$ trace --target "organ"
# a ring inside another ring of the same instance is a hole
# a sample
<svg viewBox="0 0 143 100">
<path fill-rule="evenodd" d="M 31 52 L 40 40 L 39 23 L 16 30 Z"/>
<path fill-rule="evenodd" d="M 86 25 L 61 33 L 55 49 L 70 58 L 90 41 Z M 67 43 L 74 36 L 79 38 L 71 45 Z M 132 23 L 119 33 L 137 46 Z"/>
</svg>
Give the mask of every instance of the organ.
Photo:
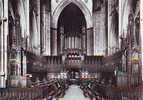
<svg viewBox="0 0 143 100">
<path fill-rule="evenodd" d="M 64 49 L 81 49 L 81 37 L 75 36 L 65 36 L 64 39 L 65 40 L 64 43 Z"/>
</svg>

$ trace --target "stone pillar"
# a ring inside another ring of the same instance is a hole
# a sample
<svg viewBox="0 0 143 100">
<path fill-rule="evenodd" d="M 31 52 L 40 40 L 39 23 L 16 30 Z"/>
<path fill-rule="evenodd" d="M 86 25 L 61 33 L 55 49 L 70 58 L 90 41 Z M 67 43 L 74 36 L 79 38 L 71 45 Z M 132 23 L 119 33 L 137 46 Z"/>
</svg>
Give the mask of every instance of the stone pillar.
<svg viewBox="0 0 143 100">
<path fill-rule="evenodd" d="M 93 53 L 93 28 L 89 28 L 88 30 L 87 28 L 87 55 L 92 55 Z"/>
<path fill-rule="evenodd" d="M 108 53 L 109 55 L 115 52 L 114 51 L 113 49 L 116 47 L 117 47 L 117 43 L 116 42 L 117 40 L 115 36 L 115 32 L 114 29 L 115 31 L 114 27 L 114 23 L 112 19 L 114 17 L 113 13 L 115 12 L 113 12 L 114 8 L 112 7 L 116 4 L 114 4 L 115 0 L 108 0 Z"/>
<path fill-rule="evenodd" d="M 75 36 L 73 36 L 74 44 L 73 43 L 74 47 L 73 47 L 75 50 Z"/>
<path fill-rule="evenodd" d="M 77 40 L 78 40 L 77 44 L 78 50 L 80 47 L 80 40 L 79 42 L 80 38 L 78 36 Z"/>
<path fill-rule="evenodd" d="M 70 44 L 69 43 L 69 37 L 66 37 L 66 49 L 69 48 Z"/>
<path fill-rule="evenodd" d="M 32 46 L 31 44 L 32 50 L 32 52 L 36 53 L 34 54 L 39 54 L 39 44 L 38 46 L 39 41 L 36 40 L 39 40 L 38 37 L 39 39 L 38 34 L 38 29 L 37 25 L 36 12 L 33 12 L 32 17 L 31 15 L 32 19 L 32 24 L 31 29 L 32 27 L 31 35 L 32 33 L 31 37 L 32 38 L 31 41 Z"/>
<path fill-rule="evenodd" d="M 23 9 L 23 12 L 25 16 L 26 17 L 24 21 L 25 21 L 25 25 L 21 28 L 25 29 L 24 37 L 23 38 L 21 48 L 21 54 L 20 52 L 21 60 L 21 74 L 22 78 L 21 81 L 22 79 L 21 83 L 22 87 L 26 87 L 27 85 L 27 75 L 26 77 L 27 71 L 27 63 L 26 62 L 27 58 L 26 60 L 26 55 L 24 51 L 28 49 L 26 48 L 29 47 L 29 38 L 30 34 L 29 25 L 29 0 L 28 0 L 21 2 L 21 6 L 23 2 L 23 6 L 24 4 L 25 6 L 24 5 L 22 9 Z M 24 12 L 25 10 L 25 14 Z"/>
<path fill-rule="evenodd" d="M 7 80 L 7 73 L 8 75 L 7 68 L 7 62 L 8 64 L 7 59 L 7 40 L 8 32 L 9 28 L 8 30 L 8 0 L 4 0 L 4 18 L 6 18 L 7 20 L 5 23 L 4 21 L 4 68 L 5 76 L 5 80 Z M 6 82 L 5 85 L 6 87 Z"/>
<path fill-rule="evenodd" d="M 84 53 L 86 53 L 86 27 L 83 26 L 82 29 L 82 48 Z"/>
<path fill-rule="evenodd" d="M 60 27 L 60 53 L 63 53 L 64 45 L 64 27 Z"/>
<path fill-rule="evenodd" d="M 64 36 L 64 49 L 66 49 L 66 36 Z"/>
<path fill-rule="evenodd" d="M 0 16 L 0 88 L 5 88 L 5 82 L 4 78 L 5 72 L 4 74 L 3 60 L 3 23 L 4 23 L 2 19 L 3 17 L 3 12 L 4 14 L 3 10 L 4 8 L 3 7 L 3 3 L 5 3 L 1 0 L 0 3 L 0 13 L 1 11 Z"/>
<path fill-rule="evenodd" d="M 14 68 L 14 70 L 12 73 L 10 69 L 9 71 L 11 72 L 10 78 L 11 76 L 10 84 L 11 82 L 11 86 L 16 86 L 21 85 L 19 86 L 25 87 L 27 85 L 26 82 L 26 72 L 27 74 L 26 70 L 27 66 L 26 68 L 26 56 L 24 52 L 27 48 L 27 43 L 28 43 L 27 39 L 29 39 L 29 0 L 25 1 L 22 0 L 18 2 L 17 5 L 18 10 L 16 15 L 14 15 L 15 19 L 14 17 L 13 22 L 14 24 L 12 28 L 11 26 L 11 33 L 8 33 L 13 35 L 9 38 L 12 38 L 12 43 L 11 52 L 9 58 L 10 58 L 9 63 L 9 64 L 11 68 L 9 69 Z M 11 5 L 14 6 L 16 5 Z M 10 9 L 12 9 L 11 7 Z"/>
<path fill-rule="evenodd" d="M 68 44 L 69 42 L 68 47 L 69 48 L 71 48 L 72 40 L 71 42 L 71 37 L 69 35 L 68 40 Z"/>
<path fill-rule="evenodd" d="M 141 40 L 141 48 L 142 58 L 142 62 L 141 60 L 142 64 L 142 82 L 143 80 L 143 33 L 142 35 L 143 31 L 143 1 L 141 0 L 140 1 L 140 26 L 141 24 L 140 28 Z"/>
<path fill-rule="evenodd" d="M 31 32 L 31 36 L 30 39 L 31 37 L 30 43 L 31 41 L 31 48 L 32 52 L 38 55 L 40 55 L 40 1 L 38 0 L 34 1 L 36 2 L 31 2 L 31 6 L 33 6 L 35 10 L 31 11 L 31 18 L 32 16 L 31 21 L 32 19 L 31 24 L 31 30 L 30 28 Z M 35 4 L 32 4 L 33 3 Z"/>
<path fill-rule="evenodd" d="M 44 43 L 45 39 L 44 36 L 45 36 L 44 32 L 45 34 L 44 30 L 45 32 L 44 28 L 45 30 L 44 25 L 44 21 L 45 23 L 44 18 L 45 20 L 44 16 L 45 18 L 45 7 L 43 3 L 41 1 L 41 8 L 40 13 L 41 17 L 40 21 L 41 25 L 40 28 L 41 28 L 40 32 L 41 34 L 40 38 L 41 42 L 40 40 L 41 44 L 41 53 L 44 53 L 46 49 L 45 48 L 45 41 Z"/>
<path fill-rule="evenodd" d="M 27 74 L 26 76 L 27 72 L 27 61 L 26 63 L 27 59 L 26 61 L 26 55 L 23 50 L 21 50 L 22 60 L 21 64 L 22 62 L 22 74 L 20 74 L 24 77 L 23 78 L 21 83 L 23 87 L 26 87 L 27 85 Z"/>
<path fill-rule="evenodd" d="M 71 39 L 72 43 L 72 48 L 74 48 L 74 37 L 72 35 Z"/>
<path fill-rule="evenodd" d="M 75 42 L 74 46 L 75 44 L 74 48 L 76 48 L 77 42 L 76 43 L 77 39 L 76 41 L 76 35 L 74 38 Z"/>
<path fill-rule="evenodd" d="M 65 37 L 65 43 L 66 47 L 65 45 L 66 48 L 64 49 L 67 49 L 69 45 L 68 37 Z"/>
<path fill-rule="evenodd" d="M 79 38 L 80 42 L 79 40 L 80 46 L 80 50 L 82 48 L 81 45 L 82 45 L 81 42 L 82 42 L 81 37 Z"/>
<path fill-rule="evenodd" d="M 26 3 L 26 9 L 25 7 L 26 15 L 26 27 L 27 31 L 26 32 L 26 38 L 25 36 L 26 40 L 26 49 L 29 49 L 30 45 L 29 47 L 30 42 L 29 44 L 30 40 L 29 42 L 30 32 L 30 15 L 29 17 L 30 8 L 29 10 L 30 5 L 30 1 L 28 0 L 26 0 L 25 5 Z"/>
<path fill-rule="evenodd" d="M 57 29 L 52 28 L 52 55 L 55 56 L 57 55 Z"/>
<path fill-rule="evenodd" d="M 64 49 L 66 49 L 66 37 L 64 37 Z"/>
<path fill-rule="evenodd" d="M 76 48 L 78 48 L 78 37 L 76 37 Z"/>
<path fill-rule="evenodd" d="M 129 14 L 131 9 L 131 5 L 130 7 L 131 3 L 132 0 L 119 0 L 119 38 L 122 34 L 123 36 L 123 32 L 126 38 L 127 33 L 128 19 Z M 121 39 L 119 39 L 119 45 L 121 49 Z"/>
<path fill-rule="evenodd" d="M 105 9 L 105 4 L 101 4 L 101 7 L 99 7 L 100 9 L 95 10 L 93 13 L 94 31 L 93 30 L 94 34 L 93 36 L 94 38 L 93 42 L 94 40 L 94 47 L 93 45 L 94 49 L 94 55 L 98 55 L 97 56 L 101 55 L 105 55 L 106 45 L 106 33 L 105 29 L 106 31 L 105 24 L 106 23 L 105 16 L 106 18 Z"/>
<path fill-rule="evenodd" d="M 3 51 L 4 55 L 3 54 L 4 58 L 4 63 L 3 63 L 5 75 L 5 81 L 8 79 L 7 78 L 7 73 L 8 75 L 7 70 L 7 62 L 8 64 L 7 59 L 7 42 L 8 30 L 8 0 L 4 0 L 4 17 L 5 19 L 6 17 L 7 21 L 3 23 L 4 27 L 4 31 L 3 29 L 4 33 L 3 32 L 4 36 L 4 43 L 3 41 L 4 45 L 3 44 L 4 48 L 3 50 L 5 51 Z M 5 83 L 5 87 L 6 85 L 6 81 Z"/>
<path fill-rule="evenodd" d="M 69 40 L 70 44 L 70 48 L 72 48 L 72 37 L 70 35 Z"/>
<path fill-rule="evenodd" d="M 22 12 L 19 11 L 21 11 L 20 2 L 18 2 L 17 5 L 17 7 L 19 10 L 15 16 L 15 20 L 14 21 L 15 25 L 13 25 L 12 41 L 12 46 L 10 56 L 10 67 L 13 68 L 14 68 L 14 72 L 12 73 L 11 73 L 10 77 L 11 81 L 10 79 L 10 85 L 14 87 L 16 87 L 21 84 L 18 83 L 20 83 L 22 68 L 22 64 L 21 60 L 22 56 L 21 55 L 22 39 L 22 32 L 19 30 L 24 30 L 21 28 L 23 28 L 21 24 L 23 22 L 20 22 L 20 16 Z M 13 62 L 11 62 L 11 59 L 13 59 Z M 23 35 L 24 37 L 24 34 Z"/>
<path fill-rule="evenodd" d="M 2 76 L 4 75 L 3 72 L 3 57 L 2 59 L 3 55 L 3 51 L 2 53 L 3 48 L 2 48 L 3 34 L 2 36 L 3 32 L 3 26 L 2 28 L 3 22 L 1 18 L 3 17 L 3 1 L 1 0 L 0 3 L 0 13 L 1 11 L 0 16 L 0 88 L 4 87 L 3 82 L 4 77 Z"/>
<path fill-rule="evenodd" d="M 0 5 L 3 5 L 4 3 L 4 6 L 1 6 L 0 9 L 2 13 L 0 15 L 0 39 L 1 41 L 0 46 L 1 46 L 0 49 L 0 56 L 1 54 L 0 59 L 1 64 L 0 67 L 0 88 L 4 88 L 6 87 L 7 73 L 8 75 L 7 70 L 7 42 L 8 28 L 8 0 L 6 0 L 2 1 L 4 2 L 0 1 Z"/>
<path fill-rule="evenodd" d="M 131 28 L 132 27 L 128 24 L 130 24 L 129 15 L 130 14 L 132 13 L 132 8 L 131 6 L 132 0 L 128 0 L 124 1 L 125 0 L 119 0 L 119 37 L 123 36 L 123 38 L 127 38 L 128 42 L 129 42 L 129 46 L 127 52 L 127 59 L 126 57 L 127 61 L 127 65 L 124 67 L 127 67 L 127 74 L 126 78 L 127 77 L 126 81 L 128 82 L 126 85 L 130 86 L 133 79 L 132 74 L 132 66 L 133 68 L 131 59 L 132 57 L 132 48 L 131 43 L 132 45 L 131 41 L 132 41 L 131 37 L 132 38 L 131 34 L 133 34 L 133 27 Z M 120 38 L 119 43 L 120 49 L 121 47 L 121 40 Z"/>
<path fill-rule="evenodd" d="M 68 48 L 72 48 L 72 38 L 73 37 L 69 36 L 69 41 L 70 47 Z"/>
<path fill-rule="evenodd" d="M 39 55 L 41 51 L 40 50 L 40 0 L 39 0 L 34 1 L 38 3 L 36 3 L 37 5 L 36 6 L 37 10 L 36 14 L 36 18 L 37 22 L 36 20 L 37 31 L 37 35 L 36 33 L 37 41 L 36 39 L 37 43 L 37 52 Z"/>
<path fill-rule="evenodd" d="M 50 19 L 51 17 L 50 12 L 50 8 L 46 6 L 50 4 L 46 3 L 46 5 L 44 1 L 42 4 L 41 2 L 41 40 L 42 44 L 41 42 L 42 48 L 41 47 L 42 51 L 42 54 L 45 55 L 51 55 L 51 38 L 50 23 Z"/>
</svg>

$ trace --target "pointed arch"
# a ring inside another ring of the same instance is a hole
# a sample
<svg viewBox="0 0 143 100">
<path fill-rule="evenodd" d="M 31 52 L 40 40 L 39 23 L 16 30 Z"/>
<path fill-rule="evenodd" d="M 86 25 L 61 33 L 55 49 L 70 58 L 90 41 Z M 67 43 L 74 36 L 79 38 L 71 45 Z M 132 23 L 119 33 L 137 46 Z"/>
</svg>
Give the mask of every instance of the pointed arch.
<svg viewBox="0 0 143 100">
<path fill-rule="evenodd" d="M 53 28 L 57 28 L 57 25 L 59 17 L 64 8 L 71 3 L 73 3 L 80 8 L 80 9 L 83 13 L 85 17 L 87 26 L 87 28 L 89 28 L 93 27 L 92 19 L 92 15 L 89 10 L 83 2 L 79 0 L 63 0 L 57 7 L 52 14 L 52 26 Z"/>
</svg>

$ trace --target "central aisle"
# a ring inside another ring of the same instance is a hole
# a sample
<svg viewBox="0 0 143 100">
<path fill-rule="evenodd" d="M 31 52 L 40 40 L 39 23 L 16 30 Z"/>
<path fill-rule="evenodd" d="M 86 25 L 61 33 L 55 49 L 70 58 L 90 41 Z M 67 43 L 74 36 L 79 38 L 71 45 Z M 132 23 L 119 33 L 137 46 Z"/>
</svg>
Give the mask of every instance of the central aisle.
<svg viewBox="0 0 143 100">
<path fill-rule="evenodd" d="M 65 95 L 64 98 L 59 99 L 62 100 L 91 100 L 89 98 L 85 98 L 83 94 L 83 91 L 78 87 L 80 86 L 75 85 L 71 85 L 68 90 L 67 90 Z"/>
</svg>

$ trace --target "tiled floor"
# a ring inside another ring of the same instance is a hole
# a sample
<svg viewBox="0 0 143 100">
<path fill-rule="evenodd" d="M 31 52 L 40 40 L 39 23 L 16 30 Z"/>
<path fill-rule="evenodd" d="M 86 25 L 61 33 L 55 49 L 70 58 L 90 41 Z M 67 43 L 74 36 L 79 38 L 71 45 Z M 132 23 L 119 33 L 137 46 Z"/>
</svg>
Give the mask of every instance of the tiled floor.
<svg viewBox="0 0 143 100">
<path fill-rule="evenodd" d="M 67 90 L 65 95 L 64 98 L 59 99 L 62 100 L 91 100 L 89 98 L 85 98 L 83 94 L 83 91 L 78 87 L 80 86 L 75 85 L 71 85 L 68 90 Z"/>
</svg>

